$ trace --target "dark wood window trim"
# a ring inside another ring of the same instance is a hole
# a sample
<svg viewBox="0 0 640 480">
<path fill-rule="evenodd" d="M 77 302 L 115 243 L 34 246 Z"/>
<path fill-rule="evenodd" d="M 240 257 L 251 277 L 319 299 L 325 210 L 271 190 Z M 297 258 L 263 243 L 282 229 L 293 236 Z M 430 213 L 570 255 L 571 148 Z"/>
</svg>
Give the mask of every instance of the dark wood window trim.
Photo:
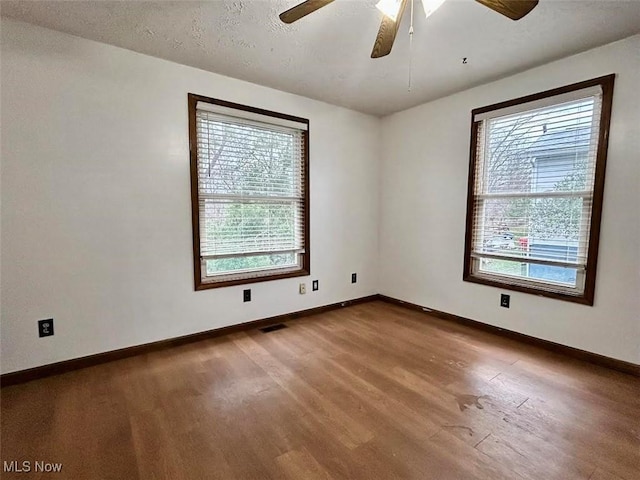
<svg viewBox="0 0 640 480">
<path fill-rule="evenodd" d="M 473 110 L 471 114 L 471 134 L 467 202 L 467 209 L 463 277 L 464 281 L 486 285 L 568 301 L 592 306 L 594 302 L 598 253 L 608 144 L 611 113 L 615 74 L 605 76 L 526 96 Z M 593 202 L 590 227 L 589 244 L 585 275 L 585 285 L 583 294 L 578 296 L 565 293 L 553 292 L 527 286 L 516 285 L 501 281 L 477 277 L 472 274 L 472 260 L 471 256 L 474 206 L 474 189 L 476 166 L 476 141 L 479 122 L 473 121 L 476 115 L 559 95 L 599 85 L 602 89 L 602 105 L 596 162 Z"/>
<path fill-rule="evenodd" d="M 309 119 L 294 116 L 212 98 L 200 95 L 188 93 L 189 140 L 191 191 L 194 272 L 195 290 L 201 290 L 254 283 L 310 275 L 310 202 L 309 179 Z M 303 165 L 304 177 L 303 181 L 304 195 L 304 251 L 301 255 L 301 269 L 283 273 L 273 273 L 255 277 L 209 282 L 202 282 L 200 242 L 200 233 L 197 164 L 196 108 L 198 101 L 275 118 L 307 124 L 307 129 L 303 133 Z"/>
</svg>

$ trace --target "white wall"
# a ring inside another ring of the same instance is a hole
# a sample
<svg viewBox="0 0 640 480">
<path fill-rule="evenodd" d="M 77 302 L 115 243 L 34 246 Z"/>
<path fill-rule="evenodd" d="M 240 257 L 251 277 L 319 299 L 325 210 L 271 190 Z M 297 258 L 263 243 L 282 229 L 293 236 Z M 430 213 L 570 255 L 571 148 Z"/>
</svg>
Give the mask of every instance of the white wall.
<svg viewBox="0 0 640 480">
<path fill-rule="evenodd" d="M 383 122 L 383 156 L 381 168 L 380 278 L 381 293 L 418 304 L 593 352 L 640 364 L 640 94 L 640 35 L 558 61 L 508 78 L 462 92 L 385 118 Z M 617 73 L 614 94 L 595 303 L 590 307 L 511 291 L 511 309 L 499 308 L 501 289 L 462 282 L 470 128 L 470 113 L 472 109 L 603 75 Z"/>
<path fill-rule="evenodd" d="M 640 142 L 640 97 L 635 94 L 640 82 L 640 36 L 629 39 L 430 103 L 381 120 L 330 105 L 3 18 L 1 61 L 1 266 L 0 271 L 1 371 L 5 373 L 68 359 L 373 294 L 380 293 L 623 360 L 640 363 Z M 595 307 L 589 307 L 513 292 L 510 310 L 498 308 L 499 289 L 462 282 L 462 274 L 470 116 L 470 109 L 613 72 L 618 74 L 615 90 Z M 311 123 L 312 276 L 252 284 L 253 302 L 243 304 L 240 286 L 197 292 L 193 291 L 186 94 L 192 92 L 309 118 Z M 36 319 L 55 317 L 55 336 L 43 339 L 37 338 Z M 321 290 L 298 296 L 297 283 L 319 278 Z M 358 284 L 350 284 L 350 272 L 358 272 Z"/>
<path fill-rule="evenodd" d="M 14 21 L 2 19 L 1 115 L 2 119 L 1 209 L 2 256 L 1 287 L 1 369 L 4 373 L 58 361 L 295 311 L 377 293 L 379 119 L 349 110 Z M 253 302 L 242 303 L 242 286 L 194 292 L 193 279 L 187 112 L 188 91 L 310 119 L 311 205 L 311 276 L 252 284 Z M 38 339 L 36 320 L 54 317 L 55 336 Z M 299 296 L 296 284 L 307 281 L 308 294 Z M 320 279 L 320 291 L 311 293 L 310 280 Z M 358 284 L 350 284 L 350 273 L 358 272 Z"/>
</svg>

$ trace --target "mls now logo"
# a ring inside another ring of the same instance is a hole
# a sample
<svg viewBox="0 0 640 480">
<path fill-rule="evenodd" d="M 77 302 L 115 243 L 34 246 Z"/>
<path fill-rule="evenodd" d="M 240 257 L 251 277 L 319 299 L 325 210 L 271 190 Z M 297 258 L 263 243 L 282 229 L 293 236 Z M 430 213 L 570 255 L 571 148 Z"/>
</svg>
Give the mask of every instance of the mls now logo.
<svg viewBox="0 0 640 480">
<path fill-rule="evenodd" d="M 33 472 L 39 472 L 54 473 L 62 471 L 62 463 L 52 463 L 41 461 L 29 462 L 31 461 L 25 461 L 19 462 L 14 460 L 9 462 L 3 460 L 3 472 L 26 473 Z"/>
</svg>

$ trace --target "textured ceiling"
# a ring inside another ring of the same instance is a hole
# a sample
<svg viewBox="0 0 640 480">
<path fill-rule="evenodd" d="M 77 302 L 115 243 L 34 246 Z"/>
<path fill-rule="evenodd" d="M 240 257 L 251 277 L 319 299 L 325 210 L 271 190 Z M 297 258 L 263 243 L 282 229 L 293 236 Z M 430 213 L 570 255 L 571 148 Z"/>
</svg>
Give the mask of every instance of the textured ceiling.
<svg viewBox="0 0 640 480">
<path fill-rule="evenodd" d="M 203 2 L 181 1 L 1 1 L 0 7 L 2 15 L 199 68 L 377 115 L 385 115 L 559 58 L 629 36 L 640 31 L 640 0 L 572 0 L 541 0 L 537 8 L 522 20 L 514 22 L 471 0 L 448 0 L 430 19 L 424 19 L 421 4 L 416 0 L 412 89 L 407 90 L 409 74 L 408 8 L 392 52 L 387 58 L 369 59 L 381 16 L 374 6 L 377 0 L 339 0 L 291 25 L 280 23 L 278 14 L 302 0 L 220 1 Z M 462 65 L 462 57 L 468 57 L 468 64 Z"/>
</svg>

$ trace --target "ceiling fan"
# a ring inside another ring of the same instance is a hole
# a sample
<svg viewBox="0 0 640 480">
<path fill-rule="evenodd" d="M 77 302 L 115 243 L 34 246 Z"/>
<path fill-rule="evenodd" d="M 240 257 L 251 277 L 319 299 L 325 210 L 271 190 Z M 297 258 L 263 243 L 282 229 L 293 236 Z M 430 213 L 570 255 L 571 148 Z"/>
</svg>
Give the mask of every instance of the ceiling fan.
<svg viewBox="0 0 640 480">
<path fill-rule="evenodd" d="M 405 8 L 410 0 L 380 0 L 376 6 L 384 14 L 370 58 L 378 58 L 388 55 L 391 51 Z M 475 0 L 478 2 L 497 12 L 514 20 L 518 20 L 528 14 L 538 4 L 538 0 Z M 285 23 L 290 24 L 319 9 L 333 2 L 335 0 L 307 0 L 280 14 L 280 19 Z M 427 17 L 443 4 L 445 0 L 421 0 Z"/>
</svg>

